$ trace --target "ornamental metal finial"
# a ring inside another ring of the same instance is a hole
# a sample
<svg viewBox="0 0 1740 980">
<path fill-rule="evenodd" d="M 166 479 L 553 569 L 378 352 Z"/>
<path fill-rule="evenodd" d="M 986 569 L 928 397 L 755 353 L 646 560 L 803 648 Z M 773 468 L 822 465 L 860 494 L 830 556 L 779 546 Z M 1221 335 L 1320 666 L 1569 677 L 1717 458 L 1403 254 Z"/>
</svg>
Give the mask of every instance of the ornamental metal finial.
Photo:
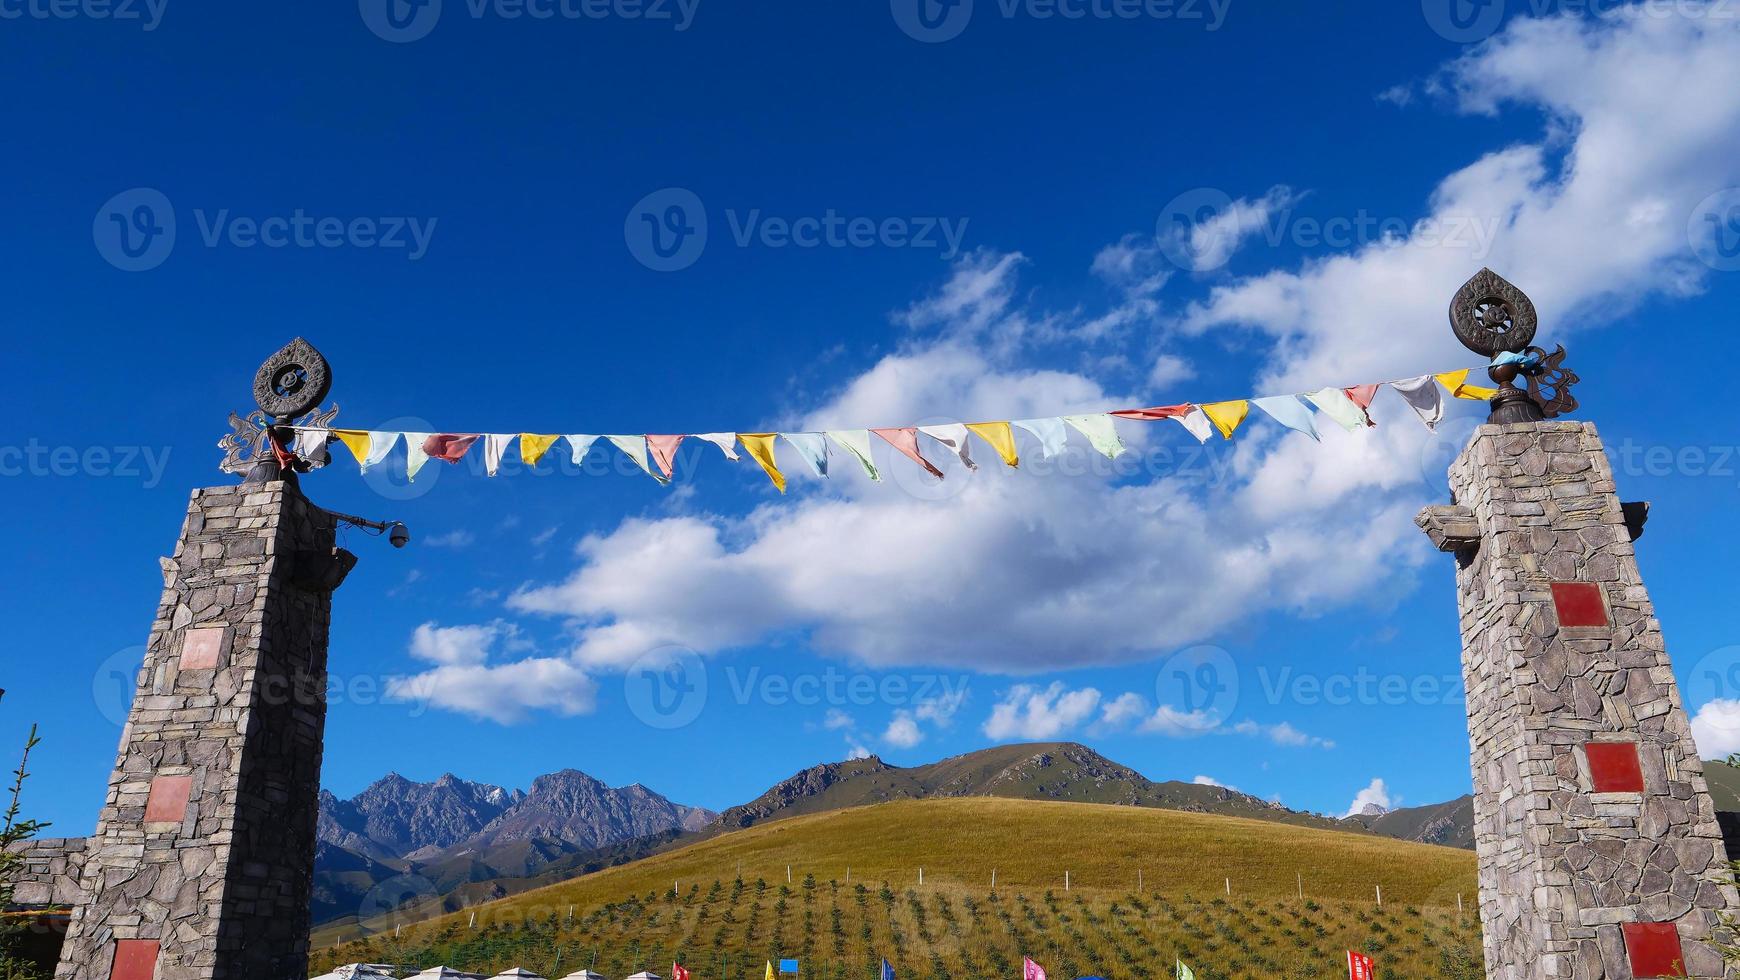
<svg viewBox="0 0 1740 980">
<path fill-rule="evenodd" d="M 254 483 L 280 479 L 297 484 L 297 474 L 325 465 L 331 457 L 321 448 L 318 456 L 301 456 L 294 450 L 297 419 L 304 425 L 329 427 L 339 408 L 320 410 L 320 405 L 330 392 L 332 381 L 330 366 L 323 354 L 299 336 L 266 360 L 256 372 L 253 389 L 259 409 L 245 416 L 230 415 L 231 432 L 217 443 L 227 454 L 219 468 L 233 474 L 246 474 L 245 482 Z"/>
<path fill-rule="evenodd" d="M 1490 401 L 1489 423 L 1502 424 L 1539 421 L 1568 413 L 1578 406 L 1569 389 L 1580 379 L 1562 365 L 1567 352 L 1560 345 L 1552 355 L 1532 344 L 1539 322 L 1533 302 L 1519 288 L 1485 267 L 1460 288 L 1450 304 L 1449 317 L 1456 336 L 1468 349 L 1489 359 L 1488 375 L 1499 387 Z M 1526 392 L 1515 385 L 1518 376 L 1527 378 Z"/>
</svg>

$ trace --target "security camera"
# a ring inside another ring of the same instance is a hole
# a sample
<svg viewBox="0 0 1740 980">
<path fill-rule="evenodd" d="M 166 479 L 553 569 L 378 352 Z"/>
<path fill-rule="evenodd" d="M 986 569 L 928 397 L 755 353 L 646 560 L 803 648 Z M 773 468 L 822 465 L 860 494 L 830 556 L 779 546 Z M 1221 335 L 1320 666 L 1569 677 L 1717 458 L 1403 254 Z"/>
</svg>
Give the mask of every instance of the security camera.
<svg viewBox="0 0 1740 980">
<path fill-rule="evenodd" d="M 396 548 L 404 548 L 410 540 L 410 534 L 404 523 L 394 522 L 390 525 L 389 540 L 392 546 Z"/>
</svg>

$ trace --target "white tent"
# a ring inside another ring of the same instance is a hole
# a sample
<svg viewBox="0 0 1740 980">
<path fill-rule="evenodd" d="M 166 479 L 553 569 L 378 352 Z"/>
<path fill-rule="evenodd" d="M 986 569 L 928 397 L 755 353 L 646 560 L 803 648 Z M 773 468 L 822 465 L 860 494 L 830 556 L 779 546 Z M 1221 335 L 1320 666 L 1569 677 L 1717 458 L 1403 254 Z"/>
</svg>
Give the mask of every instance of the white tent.
<svg viewBox="0 0 1740 980">
<path fill-rule="evenodd" d="M 567 976 L 562 980 L 607 980 L 604 976 L 587 969 L 583 969 Z"/>
<path fill-rule="evenodd" d="M 663 980 L 659 975 L 649 972 L 644 971 L 631 976 L 626 980 Z"/>
<path fill-rule="evenodd" d="M 493 980 L 546 980 L 542 976 L 531 972 L 519 967 L 515 967 L 497 974 Z"/>
<path fill-rule="evenodd" d="M 313 979 L 315 980 L 394 980 L 398 974 L 398 968 L 388 964 L 351 964 L 335 968 L 332 972 Z"/>
<path fill-rule="evenodd" d="M 445 966 L 440 966 L 427 969 L 406 980 L 491 980 L 481 974 L 469 973 L 453 970 Z"/>
</svg>

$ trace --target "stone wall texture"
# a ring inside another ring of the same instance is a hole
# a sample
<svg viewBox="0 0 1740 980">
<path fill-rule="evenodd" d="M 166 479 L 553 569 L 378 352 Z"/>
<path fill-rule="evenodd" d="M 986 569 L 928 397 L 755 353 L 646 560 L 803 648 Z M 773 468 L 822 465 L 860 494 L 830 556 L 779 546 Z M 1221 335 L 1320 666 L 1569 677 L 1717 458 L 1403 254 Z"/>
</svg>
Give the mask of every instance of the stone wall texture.
<svg viewBox="0 0 1740 980">
<path fill-rule="evenodd" d="M 1641 579 L 1609 463 L 1593 424 L 1554 421 L 1480 428 L 1449 472 L 1454 501 L 1479 523 L 1478 545 L 1458 553 L 1458 579 L 1486 962 L 1489 977 L 1627 980 L 1646 962 L 1677 941 L 1683 976 L 1730 977 L 1709 941 L 1720 913 L 1740 908 L 1740 896 L 1725 879 L 1726 853 L 1655 612 Z"/>
<path fill-rule="evenodd" d="M 288 980 L 305 977 L 324 717 L 330 593 L 301 585 L 333 555 L 332 518 L 282 482 L 195 490 L 174 556 L 162 561 L 164 589 L 97 830 L 89 842 L 81 882 L 84 899 L 74 910 L 56 977 L 60 980 L 108 980 L 118 961 L 152 963 L 155 980 Z"/>
<path fill-rule="evenodd" d="M 29 840 L 8 848 L 9 852 L 21 854 L 23 859 L 15 875 L 13 899 L 18 906 L 76 906 L 81 900 L 80 879 L 85 861 L 86 843 L 84 838 L 43 838 Z"/>
</svg>

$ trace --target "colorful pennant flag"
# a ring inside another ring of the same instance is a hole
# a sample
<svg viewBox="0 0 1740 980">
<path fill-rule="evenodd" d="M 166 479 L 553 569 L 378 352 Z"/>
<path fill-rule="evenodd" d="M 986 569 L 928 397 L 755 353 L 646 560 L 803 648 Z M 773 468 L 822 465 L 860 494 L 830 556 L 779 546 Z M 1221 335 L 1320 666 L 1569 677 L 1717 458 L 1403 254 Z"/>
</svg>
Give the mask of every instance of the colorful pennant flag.
<svg viewBox="0 0 1740 980">
<path fill-rule="evenodd" d="M 332 435 L 340 440 L 349 450 L 360 465 L 368 458 L 372 442 L 371 433 L 364 431 L 343 429 L 330 430 Z"/>
<path fill-rule="evenodd" d="M 1236 400 L 1207 404 L 1199 406 L 1225 440 L 1230 439 L 1233 433 L 1245 419 L 1249 410 L 1249 402 L 1245 400 Z"/>
<path fill-rule="evenodd" d="M 1023 964 L 1022 980 L 1047 980 L 1046 971 L 1030 958 L 1024 957 Z"/>
<path fill-rule="evenodd" d="M 717 432 L 711 433 L 696 434 L 695 438 L 711 443 L 718 447 L 729 461 L 739 461 L 740 457 L 736 450 L 737 433 L 732 432 Z"/>
<path fill-rule="evenodd" d="M 1093 415 L 1071 415 L 1063 417 L 1064 421 L 1087 437 L 1093 448 L 1113 460 L 1127 450 L 1117 433 L 1110 414 L 1095 414 Z"/>
<path fill-rule="evenodd" d="M 798 433 L 780 433 L 781 437 L 797 450 L 800 456 L 809 466 L 814 474 L 819 477 L 826 477 L 828 473 L 828 462 L 827 441 L 824 433 L 814 432 L 802 432 Z"/>
<path fill-rule="evenodd" d="M 1455 398 L 1476 401 L 1487 401 L 1497 394 L 1497 389 L 1473 385 L 1466 382 L 1471 368 L 1436 375 L 1437 379 L 1450 391 Z"/>
<path fill-rule="evenodd" d="M 1175 420 L 1201 443 L 1206 443 L 1214 431 L 1214 424 L 1200 407 L 1193 406 L 1189 412 L 1181 416 L 1176 416 Z"/>
<path fill-rule="evenodd" d="M 881 960 L 879 980 L 896 980 L 895 972 L 889 963 L 885 958 Z"/>
<path fill-rule="evenodd" d="M 1376 384 L 1366 384 L 1343 389 L 1350 400 L 1365 413 L 1365 426 L 1374 428 L 1376 424 L 1370 417 L 1369 409 L 1380 386 Z"/>
<path fill-rule="evenodd" d="M 755 434 L 738 433 L 738 438 L 752 458 L 761 466 L 781 494 L 786 493 L 786 479 L 777 467 L 774 452 L 775 433 Z"/>
<path fill-rule="evenodd" d="M 414 481 L 417 474 L 428 460 L 427 444 L 433 433 L 416 433 L 406 432 L 404 436 L 407 454 L 407 481 Z"/>
<path fill-rule="evenodd" d="M 1314 392 L 1308 393 L 1304 396 L 1323 413 L 1351 433 L 1365 426 L 1366 414 L 1363 409 L 1352 401 L 1343 389 L 1335 387 L 1327 387 Z"/>
<path fill-rule="evenodd" d="M 1320 440 L 1310 409 L 1297 395 L 1266 397 L 1252 399 L 1253 403 L 1272 418 L 1286 427 L 1305 434 L 1314 440 Z"/>
<path fill-rule="evenodd" d="M 674 476 L 674 460 L 677 449 L 686 436 L 683 435 L 646 435 L 645 440 L 654 460 L 667 481 Z"/>
<path fill-rule="evenodd" d="M 1180 959 L 1176 961 L 1175 976 L 1177 980 L 1196 980 L 1193 970 Z"/>
<path fill-rule="evenodd" d="M 991 446 L 1007 466 L 1019 467 L 1019 458 L 1010 423 L 1004 420 L 996 422 L 966 423 L 965 428 L 977 435 Z"/>
<path fill-rule="evenodd" d="M 647 447 L 647 438 L 643 435 L 606 435 L 605 438 L 633 460 L 644 472 L 662 484 L 667 483 L 667 479 L 659 473 L 655 473 L 649 461 Z"/>
<path fill-rule="evenodd" d="M 1011 424 L 1028 432 L 1040 441 L 1042 458 L 1049 459 L 1063 452 L 1066 445 L 1067 435 L 1062 419 L 1058 418 L 1016 420 Z"/>
<path fill-rule="evenodd" d="M 944 479 L 944 474 L 920 454 L 916 438 L 916 429 L 912 427 L 905 428 L 879 428 L 870 430 L 882 438 L 899 451 L 921 465 L 926 470 L 938 479 Z"/>
<path fill-rule="evenodd" d="M 1423 375 L 1412 379 L 1391 382 L 1390 387 L 1399 393 L 1407 402 L 1426 427 L 1433 430 L 1443 417 L 1444 403 L 1441 390 L 1434 375 Z"/>
<path fill-rule="evenodd" d="M 670 980 L 690 980 L 690 972 L 678 963 L 673 962 Z"/>
<path fill-rule="evenodd" d="M 881 482 L 881 476 L 872 458 L 869 430 L 858 430 L 828 430 L 827 436 L 858 460 L 868 476 L 874 482 Z"/>
<path fill-rule="evenodd" d="M 1350 980 L 1376 980 L 1375 962 L 1370 956 L 1350 950 L 1347 954 Z"/>
<path fill-rule="evenodd" d="M 774 970 L 773 965 L 771 961 L 767 961 L 765 976 L 765 980 L 776 980 L 776 976 Z M 747 448 L 747 442 L 745 444 Z"/>
<path fill-rule="evenodd" d="M 331 433 L 330 429 L 322 427 L 304 429 L 298 432 L 293 444 L 296 453 L 306 459 L 318 461 L 327 446 Z"/>
<path fill-rule="evenodd" d="M 372 467 L 384 461 L 401 437 L 401 433 L 368 432 L 371 443 L 366 458 L 361 461 L 359 465 L 361 472 L 366 472 Z"/>
<path fill-rule="evenodd" d="M 438 459 L 456 465 L 482 436 L 476 434 L 459 434 L 437 433 L 429 436 L 424 442 L 423 451 L 429 458 Z"/>
<path fill-rule="evenodd" d="M 547 435 L 523 433 L 519 436 L 521 461 L 529 467 L 535 466 L 560 437 L 556 435 Z"/>
<path fill-rule="evenodd" d="M 485 464 L 486 474 L 491 477 L 496 476 L 501 462 L 505 455 L 508 444 L 517 436 L 513 434 L 485 434 L 484 439 Z"/>
<path fill-rule="evenodd" d="M 1141 421 L 1150 421 L 1181 417 L 1190 413 L 1195 406 L 1186 403 L 1178 405 L 1129 410 L 1124 410 L 1108 413 L 1116 417 Z"/>
<path fill-rule="evenodd" d="M 596 442 L 599 436 L 595 435 L 569 434 L 564 437 L 570 445 L 572 463 L 577 467 L 582 466 L 585 458 L 592 445 Z"/>
<path fill-rule="evenodd" d="M 968 442 L 968 428 L 965 424 L 956 423 L 943 425 L 919 426 L 918 431 L 941 443 L 957 454 L 965 466 L 970 470 L 977 470 L 978 466 L 971 457 Z"/>
</svg>

